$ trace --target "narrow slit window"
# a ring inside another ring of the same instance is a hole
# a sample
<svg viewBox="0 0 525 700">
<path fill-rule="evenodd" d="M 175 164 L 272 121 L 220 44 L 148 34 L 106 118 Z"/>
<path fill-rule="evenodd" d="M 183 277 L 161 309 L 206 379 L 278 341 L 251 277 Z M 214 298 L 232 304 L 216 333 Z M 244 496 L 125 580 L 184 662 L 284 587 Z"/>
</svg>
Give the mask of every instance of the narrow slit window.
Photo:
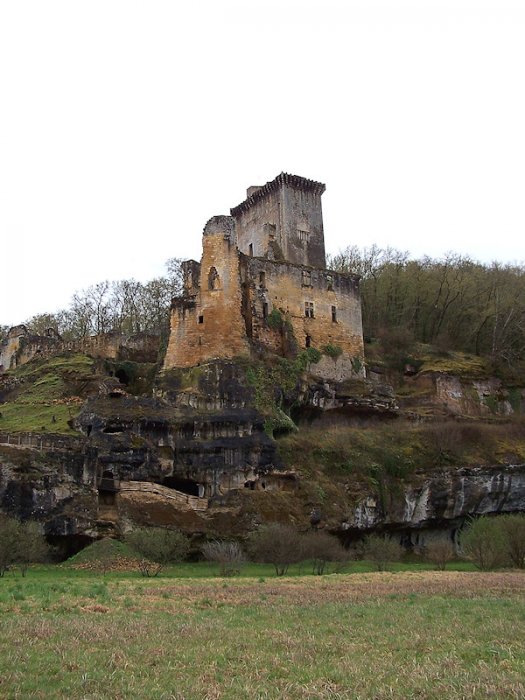
<svg viewBox="0 0 525 700">
<path fill-rule="evenodd" d="M 259 283 L 261 287 L 265 287 L 266 286 L 265 281 L 265 272 L 263 271 L 262 270 L 259 274 Z"/>
<path fill-rule="evenodd" d="M 313 302 L 307 302 L 309 301 L 305 302 L 305 317 L 308 318 L 314 318 L 314 306 Z"/>
<path fill-rule="evenodd" d="M 268 315 L 268 303 L 266 302 L 264 302 L 262 308 L 263 314 L 263 318 L 266 319 L 267 319 Z"/>
<path fill-rule="evenodd" d="M 331 309 L 332 318 L 332 322 L 337 322 L 337 310 L 336 306 L 332 306 Z"/>
<path fill-rule="evenodd" d="M 305 346 L 306 348 L 310 348 L 311 346 L 311 336 L 307 335 L 306 334 L 305 342 Z"/>
<path fill-rule="evenodd" d="M 306 270 L 302 270 L 302 286 L 308 286 L 308 287 L 312 286 L 312 280 L 311 271 Z"/>
<path fill-rule="evenodd" d="M 204 317 L 203 315 L 199 315 L 198 319 L 198 323 L 201 324 L 205 323 L 204 322 Z"/>
<path fill-rule="evenodd" d="M 333 276 L 329 274 L 326 278 L 327 284 L 327 289 L 330 291 L 334 290 L 333 289 Z"/>
<path fill-rule="evenodd" d="M 249 254 L 252 258 L 254 256 L 254 252 L 253 245 L 251 242 L 249 245 Z"/>
</svg>

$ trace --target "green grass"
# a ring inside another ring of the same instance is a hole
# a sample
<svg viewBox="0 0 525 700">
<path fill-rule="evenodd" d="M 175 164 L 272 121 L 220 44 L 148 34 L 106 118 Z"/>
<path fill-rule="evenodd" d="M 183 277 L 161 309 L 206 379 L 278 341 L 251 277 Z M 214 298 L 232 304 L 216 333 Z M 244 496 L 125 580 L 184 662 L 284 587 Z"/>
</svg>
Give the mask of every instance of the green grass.
<svg viewBox="0 0 525 700">
<path fill-rule="evenodd" d="M 0 580 L 0 697 L 13 698 L 277 698 L 520 698 L 525 693 L 525 575 L 514 572 L 490 574 L 425 572 L 345 575 L 318 577 L 229 579 L 97 577 L 80 572 L 42 568 L 24 580 L 11 575 Z"/>
<path fill-rule="evenodd" d="M 22 381 L 1 406 L 0 430 L 8 432 L 44 432 L 64 434 L 77 434 L 67 423 L 78 414 L 80 406 L 78 396 L 94 379 L 93 368 L 94 360 L 86 356 L 77 354 L 64 354 L 41 360 L 34 360 L 9 373 Z"/>
</svg>

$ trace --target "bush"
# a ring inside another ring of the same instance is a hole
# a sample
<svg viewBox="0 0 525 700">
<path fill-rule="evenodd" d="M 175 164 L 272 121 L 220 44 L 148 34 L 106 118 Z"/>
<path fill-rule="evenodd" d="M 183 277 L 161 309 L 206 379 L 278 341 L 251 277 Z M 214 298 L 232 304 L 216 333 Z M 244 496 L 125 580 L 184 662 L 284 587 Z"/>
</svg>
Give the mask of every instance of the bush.
<svg viewBox="0 0 525 700">
<path fill-rule="evenodd" d="M 455 558 L 455 550 L 453 545 L 450 541 L 444 540 L 437 540 L 439 541 L 432 542 L 425 546 L 424 551 L 425 558 L 430 562 L 434 564 L 436 569 L 441 571 L 445 570 L 447 563 Z"/>
<path fill-rule="evenodd" d="M 239 574 L 245 562 L 244 552 L 238 542 L 230 541 L 220 541 L 216 540 L 206 543 L 202 548 L 202 553 L 206 559 L 219 564 L 221 576 L 231 576 Z"/>
<path fill-rule="evenodd" d="M 400 544 L 386 536 L 370 535 L 365 539 L 364 546 L 364 553 L 365 557 L 373 562 L 378 571 L 386 571 L 388 567 L 389 563 L 400 560 L 402 556 L 403 550 Z"/>
<path fill-rule="evenodd" d="M 141 527 L 134 530 L 126 535 L 125 541 L 143 557 L 139 562 L 139 570 L 143 576 L 157 576 L 165 565 L 182 561 L 187 555 L 189 548 L 188 538 L 181 531 L 158 528 Z"/>
<path fill-rule="evenodd" d="M 249 550 L 255 562 L 268 563 L 273 565 L 278 576 L 285 574 L 292 563 L 296 563 L 302 560 L 301 535 L 292 527 L 284 524 L 273 523 L 263 526 L 257 531 L 251 534 L 249 541 Z"/>
<path fill-rule="evenodd" d="M 4 517 L 0 522 L 0 577 L 2 577 L 9 568 L 14 565 L 19 567 L 24 577 L 30 564 L 44 561 L 49 553 L 49 548 L 38 524 L 34 521 L 22 522 L 10 517 Z"/>
<path fill-rule="evenodd" d="M 304 559 L 308 559 L 312 561 L 312 573 L 319 575 L 324 574 L 328 562 L 344 562 L 348 560 L 347 553 L 337 538 L 325 532 L 312 532 L 302 536 L 302 551 Z"/>
<path fill-rule="evenodd" d="M 341 355 L 343 351 L 341 347 L 331 343 L 326 344 L 328 345 L 323 346 L 322 350 L 323 354 L 328 356 L 335 360 Z"/>
<path fill-rule="evenodd" d="M 460 542 L 463 553 L 465 557 L 473 562 L 475 566 L 481 570 L 490 570 L 502 565 L 505 563 L 505 541 L 502 527 L 499 521 L 501 519 L 484 516 L 475 520 L 471 520 L 467 528 L 462 532 Z"/>
<path fill-rule="evenodd" d="M 525 569 L 525 514 L 521 513 L 519 514 L 511 514 L 498 517 L 498 521 L 502 531 L 504 542 L 505 553 L 510 563 L 516 568 Z"/>
</svg>

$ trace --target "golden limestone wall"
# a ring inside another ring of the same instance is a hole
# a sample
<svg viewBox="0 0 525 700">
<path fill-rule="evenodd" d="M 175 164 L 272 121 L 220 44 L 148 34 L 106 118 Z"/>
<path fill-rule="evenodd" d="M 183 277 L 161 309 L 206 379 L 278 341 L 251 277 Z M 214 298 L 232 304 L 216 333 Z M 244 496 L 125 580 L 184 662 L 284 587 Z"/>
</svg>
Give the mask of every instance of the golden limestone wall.
<svg viewBox="0 0 525 700">
<path fill-rule="evenodd" d="M 239 264 L 239 253 L 235 244 L 233 219 L 221 216 L 212 218 L 205 227 L 203 239 L 203 255 L 200 267 L 200 279 L 199 288 L 194 290 L 194 295 L 174 300 L 171 315 L 171 329 L 169 342 L 164 363 L 164 369 L 175 367 L 190 367 L 214 358 L 230 358 L 249 353 L 249 347 L 244 320 L 242 314 L 242 299 Z"/>
<path fill-rule="evenodd" d="M 355 368 L 361 376 L 364 357 L 361 311 L 358 282 L 354 277 L 324 270 L 302 267 L 286 263 L 276 263 L 261 259 L 243 257 L 244 276 L 247 284 L 251 317 L 251 334 L 254 341 L 258 341 L 273 351 L 279 351 L 280 336 L 271 329 L 264 317 L 275 308 L 283 312 L 286 319 L 292 324 L 294 335 L 300 348 L 313 347 L 322 350 L 326 345 L 338 346 L 343 352 L 337 359 L 324 355 L 319 363 L 311 366 L 311 372 L 318 376 L 339 381 L 355 376 Z M 308 307 L 308 313 L 313 313 L 313 318 L 306 315 L 306 304 L 313 305 Z"/>
</svg>

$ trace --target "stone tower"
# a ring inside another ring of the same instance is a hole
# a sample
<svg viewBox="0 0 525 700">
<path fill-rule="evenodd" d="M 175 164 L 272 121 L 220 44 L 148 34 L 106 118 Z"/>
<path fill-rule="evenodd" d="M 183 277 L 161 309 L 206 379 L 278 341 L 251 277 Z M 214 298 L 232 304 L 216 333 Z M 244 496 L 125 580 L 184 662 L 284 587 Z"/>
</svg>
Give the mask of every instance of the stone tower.
<svg viewBox="0 0 525 700">
<path fill-rule="evenodd" d="M 325 185 L 299 176 L 282 173 L 273 180 L 262 186 L 253 186 L 247 189 L 247 199 L 237 206 L 231 209 L 231 215 L 235 219 L 237 243 L 239 250 L 246 255 L 265 258 L 324 269 L 326 265 L 321 200 L 321 196 L 325 190 Z"/>
</svg>

